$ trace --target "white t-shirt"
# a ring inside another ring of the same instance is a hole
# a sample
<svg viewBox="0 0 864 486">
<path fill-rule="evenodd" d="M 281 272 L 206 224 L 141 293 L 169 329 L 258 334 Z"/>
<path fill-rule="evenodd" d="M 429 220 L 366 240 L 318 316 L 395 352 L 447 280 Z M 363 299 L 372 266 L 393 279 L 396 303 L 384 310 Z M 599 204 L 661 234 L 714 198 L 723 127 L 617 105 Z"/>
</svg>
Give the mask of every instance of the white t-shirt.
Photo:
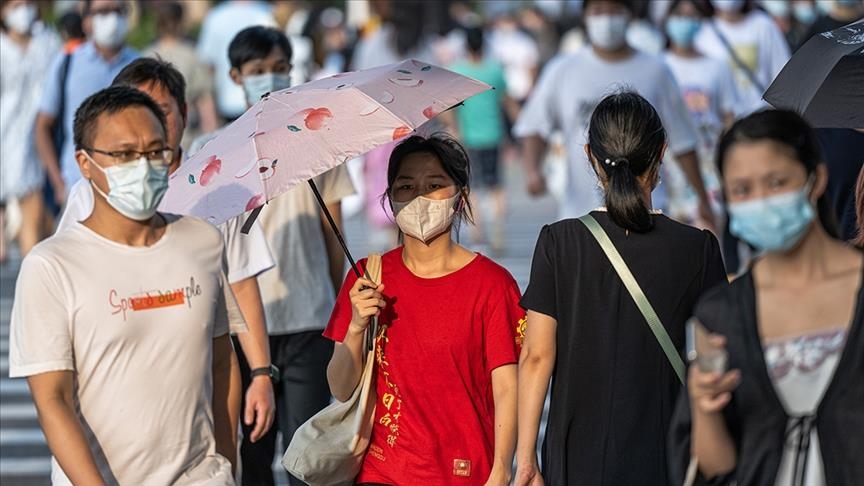
<svg viewBox="0 0 864 486">
<path fill-rule="evenodd" d="M 500 62 L 504 67 L 508 95 L 517 100 L 524 100 L 529 94 L 534 83 L 533 77 L 535 71 L 538 67 L 540 56 L 539 50 L 536 43 L 530 36 L 519 30 L 509 30 L 495 29 L 490 33 L 488 42 L 491 56 Z"/>
<path fill-rule="evenodd" d="M 790 57 L 790 50 L 783 35 L 770 16 L 758 10 L 754 10 L 747 14 L 742 21 L 734 24 L 718 19 L 712 21 L 731 45 L 740 60 L 752 71 L 763 90 L 768 88 Z M 741 99 L 740 109 L 737 115 L 744 115 L 768 106 L 762 99 L 763 92 L 751 82 L 745 71 L 738 67 L 728 50 L 712 27 L 705 22 L 695 38 L 695 46 L 698 51 L 708 56 L 728 62 L 733 71 L 735 80 Z"/>
<path fill-rule="evenodd" d="M 215 88 L 215 100 L 220 116 L 238 117 L 246 110 L 246 101 L 244 91 L 231 80 L 229 73 L 231 67 L 228 55 L 228 48 L 234 37 L 245 28 L 258 25 L 277 27 L 269 5 L 259 1 L 227 1 L 211 9 L 203 21 L 197 48 L 199 59 L 214 68 Z"/>
<path fill-rule="evenodd" d="M 327 325 L 335 300 L 335 294 L 330 276 L 328 256 L 322 230 L 321 211 L 309 186 L 303 184 L 270 201 L 261 211 L 259 218 L 269 245 L 277 259 L 276 270 L 259 275 L 259 282 L 269 335 L 276 335 L 323 329 Z M 334 203 L 355 192 L 346 167 L 342 164 L 314 179 L 325 203 Z"/>
<path fill-rule="evenodd" d="M 221 233 L 224 241 L 228 271 L 227 270 L 228 281 L 233 284 L 250 277 L 254 277 L 274 267 L 275 263 L 260 225 L 257 221 L 252 225 L 248 234 L 242 234 L 241 230 L 245 220 L 245 214 L 231 219 L 217 226 Z M 88 180 L 81 179 L 73 185 L 68 194 L 65 208 L 57 228 L 57 234 L 65 229 L 76 226 L 78 222 L 88 218 L 93 211 L 94 199 L 93 191 Z"/>
<path fill-rule="evenodd" d="M 622 88 L 634 90 L 649 101 L 657 111 L 667 132 L 669 149 L 673 155 L 695 149 L 698 143 L 698 136 L 673 76 L 661 58 L 637 51 L 628 59 L 617 62 L 608 62 L 599 58 L 589 45 L 574 54 L 562 55 L 552 59 L 542 73 L 532 95 L 521 112 L 513 131 L 517 137 L 536 135 L 548 139 L 556 129 L 563 130 L 568 158 L 564 196 L 559 209 L 560 218 L 578 217 L 603 204 L 597 183 L 597 178 L 584 153 L 589 121 L 595 107 L 604 97 Z M 655 207 L 662 207 L 665 195 L 662 185 L 654 192 Z"/>
<path fill-rule="evenodd" d="M 215 227 L 193 218 L 164 215 L 168 223 L 163 237 L 151 247 L 131 247 L 108 240 L 79 223 L 39 244 L 23 260 L 16 287 L 10 330 L 10 377 L 24 377 L 52 371 L 73 370 L 75 408 L 99 470 L 107 484 L 166 485 L 233 485 L 229 461 L 215 452 L 212 409 L 212 340 L 233 330 L 245 331 L 245 325 L 224 276 L 223 243 Z M 55 461 L 52 465 L 52 484 L 71 484 Z"/>
</svg>

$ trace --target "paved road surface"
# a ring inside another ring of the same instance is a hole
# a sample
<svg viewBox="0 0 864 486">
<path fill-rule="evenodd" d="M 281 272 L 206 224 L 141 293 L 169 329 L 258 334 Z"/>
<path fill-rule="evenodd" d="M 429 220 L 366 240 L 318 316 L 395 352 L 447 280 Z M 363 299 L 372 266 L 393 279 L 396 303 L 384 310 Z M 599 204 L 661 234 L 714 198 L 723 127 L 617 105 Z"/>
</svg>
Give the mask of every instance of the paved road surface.
<svg viewBox="0 0 864 486">
<path fill-rule="evenodd" d="M 24 380 L 8 379 L 9 320 L 13 298 L 15 281 L 20 263 L 15 257 L 0 268 L 0 484 L 6 486 L 49 485 L 50 455 L 36 417 L 36 413 Z M 555 213 L 555 203 L 549 198 L 531 200 L 524 194 L 518 171 L 508 170 L 507 185 L 509 191 L 510 209 L 506 225 L 507 251 L 496 260 L 510 270 L 523 290 L 527 283 L 534 243 L 541 226 L 553 220 Z M 353 254 L 358 258 L 365 256 L 368 251 L 365 225 L 360 217 L 354 217 L 346 220 L 346 235 Z"/>
</svg>

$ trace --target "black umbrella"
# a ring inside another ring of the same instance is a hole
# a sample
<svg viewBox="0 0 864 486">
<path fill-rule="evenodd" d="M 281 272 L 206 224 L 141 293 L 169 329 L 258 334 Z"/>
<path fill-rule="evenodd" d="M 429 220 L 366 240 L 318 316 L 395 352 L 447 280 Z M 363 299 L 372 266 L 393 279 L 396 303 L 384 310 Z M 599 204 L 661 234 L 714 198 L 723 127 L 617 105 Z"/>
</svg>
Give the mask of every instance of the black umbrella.
<svg viewBox="0 0 864 486">
<path fill-rule="evenodd" d="M 800 113 L 815 127 L 834 128 L 864 128 L 864 18 L 843 27 L 816 35 L 804 44 L 791 58 L 762 97 L 774 107 L 794 110 Z"/>
</svg>

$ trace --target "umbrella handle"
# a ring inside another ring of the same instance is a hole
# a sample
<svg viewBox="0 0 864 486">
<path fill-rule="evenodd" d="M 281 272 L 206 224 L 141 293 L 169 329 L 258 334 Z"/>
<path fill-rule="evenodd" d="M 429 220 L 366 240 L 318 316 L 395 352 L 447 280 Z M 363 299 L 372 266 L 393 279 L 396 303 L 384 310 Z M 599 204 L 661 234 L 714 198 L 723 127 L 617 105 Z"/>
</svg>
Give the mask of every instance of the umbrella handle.
<svg viewBox="0 0 864 486">
<path fill-rule="evenodd" d="M 357 278 L 363 277 L 365 272 L 361 272 L 350 252 L 338 227 L 328 209 L 313 179 L 309 179 L 309 184 L 317 201 L 327 220 L 334 232 L 351 266 L 351 267 Z M 364 276 L 369 279 L 368 273 Z"/>
</svg>

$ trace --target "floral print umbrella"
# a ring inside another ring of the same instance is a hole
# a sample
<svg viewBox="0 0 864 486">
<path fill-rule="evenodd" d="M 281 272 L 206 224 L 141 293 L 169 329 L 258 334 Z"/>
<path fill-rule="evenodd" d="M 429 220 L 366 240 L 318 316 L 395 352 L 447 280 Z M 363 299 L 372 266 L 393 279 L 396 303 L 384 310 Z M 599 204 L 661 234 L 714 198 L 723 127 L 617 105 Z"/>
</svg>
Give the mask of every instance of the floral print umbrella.
<svg viewBox="0 0 864 486">
<path fill-rule="evenodd" d="M 402 138 L 436 115 L 491 87 L 486 84 L 439 67 L 414 60 L 405 61 L 362 71 L 343 73 L 266 95 L 187 160 L 171 177 L 161 208 L 168 212 L 196 216 L 217 224 L 256 208 L 294 187 L 380 145 Z"/>
</svg>

